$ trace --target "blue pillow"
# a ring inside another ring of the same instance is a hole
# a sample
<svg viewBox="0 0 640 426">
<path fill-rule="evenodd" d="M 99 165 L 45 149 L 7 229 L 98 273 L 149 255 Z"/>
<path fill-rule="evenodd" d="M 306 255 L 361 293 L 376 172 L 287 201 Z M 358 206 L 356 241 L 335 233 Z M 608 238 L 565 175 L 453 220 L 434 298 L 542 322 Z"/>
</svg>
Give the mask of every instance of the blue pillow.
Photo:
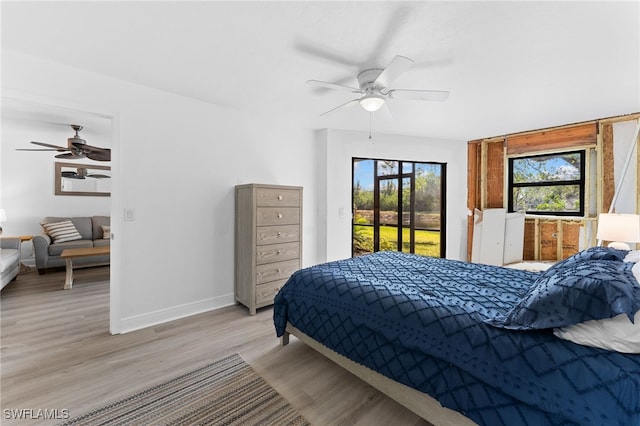
<svg viewBox="0 0 640 426">
<path fill-rule="evenodd" d="M 640 287 L 635 284 L 635 279 L 631 270 L 633 264 L 628 262 L 605 260 L 578 260 L 574 261 L 552 271 L 547 271 L 538 278 L 517 305 L 504 317 L 500 317 L 487 321 L 492 325 L 503 328 L 514 329 L 541 329 L 567 326 L 591 320 L 609 318 L 625 313 L 633 323 L 634 313 L 640 309 Z"/>
<path fill-rule="evenodd" d="M 567 267 L 576 264 L 577 262 L 589 260 L 609 260 L 622 261 L 625 257 L 628 251 L 624 250 L 620 250 L 613 248 L 600 246 L 596 246 L 579 252 L 565 259 L 554 264 L 547 272 L 552 271 L 555 269 Z"/>
</svg>

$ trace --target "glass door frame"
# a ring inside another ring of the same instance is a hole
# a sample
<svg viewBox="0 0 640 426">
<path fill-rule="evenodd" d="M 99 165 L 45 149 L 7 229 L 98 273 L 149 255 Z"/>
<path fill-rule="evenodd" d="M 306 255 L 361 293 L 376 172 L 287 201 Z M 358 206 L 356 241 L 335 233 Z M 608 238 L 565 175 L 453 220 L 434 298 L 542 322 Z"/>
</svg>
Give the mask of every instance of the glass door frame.
<svg viewBox="0 0 640 426">
<path fill-rule="evenodd" d="M 373 248 L 374 252 L 380 251 L 380 181 L 389 180 L 395 180 L 398 187 L 397 216 L 397 251 L 403 251 L 403 213 L 403 189 L 404 179 L 409 179 L 411 197 L 409 203 L 409 246 L 411 254 L 415 252 L 415 196 L 416 164 L 436 165 L 440 167 L 440 219 L 439 242 L 439 254 L 442 259 L 446 256 L 446 178 L 447 164 L 433 161 L 397 160 L 387 160 L 372 158 L 352 157 L 352 174 L 351 189 L 352 205 L 355 209 L 354 191 L 355 167 L 356 161 L 373 161 L 373 179 L 374 183 L 373 196 L 373 226 L 373 242 Z M 398 172 L 394 174 L 378 175 L 378 161 L 393 162 L 398 163 Z M 353 242 L 355 230 L 354 216 L 352 218 L 351 226 L 352 232 L 352 256 L 355 255 Z M 403 164 L 411 164 L 411 172 L 404 172 Z"/>
</svg>

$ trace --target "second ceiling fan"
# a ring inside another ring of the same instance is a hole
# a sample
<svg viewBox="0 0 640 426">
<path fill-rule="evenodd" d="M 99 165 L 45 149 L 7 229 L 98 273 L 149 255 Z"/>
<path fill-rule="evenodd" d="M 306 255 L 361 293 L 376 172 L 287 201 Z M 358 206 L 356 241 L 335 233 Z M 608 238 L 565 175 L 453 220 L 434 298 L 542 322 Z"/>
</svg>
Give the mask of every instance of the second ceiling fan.
<svg viewBox="0 0 640 426">
<path fill-rule="evenodd" d="M 403 89 L 392 88 L 392 83 L 402 74 L 411 68 L 414 61 L 404 56 L 396 55 L 384 69 L 368 69 L 357 74 L 358 88 L 345 85 L 316 80 L 308 80 L 307 83 L 318 87 L 347 91 L 362 95 L 325 112 L 321 116 L 358 102 L 365 111 L 374 112 L 383 107 L 388 99 L 435 101 L 445 101 L 449 95 L 449 91 L 435 90 Z"/>
<path fill-rule="evenodd" d="M 56 158 L 60 158 L 70 160 L 86 158 L 97 161 L 111 161 L 111 150 L 108 148 L 102 148 L 88 145 L 84 139 L 80 138 L 79 133 L 83 128 L 81 125 L 70 125 L 75 132 L 74 136 L 67 139 L 67 147 L 59 146 L 41 142 L 32 141 L 31 143 L 45 148 L 20 149 L 16 149 L 20 151 L 57 151 L 62 153 L 55 156 Z"/>
</svg>

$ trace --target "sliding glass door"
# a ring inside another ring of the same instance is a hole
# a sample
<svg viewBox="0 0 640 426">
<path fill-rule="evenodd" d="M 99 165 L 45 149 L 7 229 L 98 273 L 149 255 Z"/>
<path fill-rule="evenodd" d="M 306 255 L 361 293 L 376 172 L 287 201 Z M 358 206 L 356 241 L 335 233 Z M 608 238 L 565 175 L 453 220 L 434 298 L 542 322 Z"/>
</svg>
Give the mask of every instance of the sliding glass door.
<svg viewBox="0 0 640 426">
<path fill-rule="evenodd" d="M 437 257 L 445 257 L 445 222 L 446 164 L 440 163 L 373 159 L 353 158 L 353 190 L 352 255 L 358 255 L 385 250 L 399 251 Z"/>
</svg>

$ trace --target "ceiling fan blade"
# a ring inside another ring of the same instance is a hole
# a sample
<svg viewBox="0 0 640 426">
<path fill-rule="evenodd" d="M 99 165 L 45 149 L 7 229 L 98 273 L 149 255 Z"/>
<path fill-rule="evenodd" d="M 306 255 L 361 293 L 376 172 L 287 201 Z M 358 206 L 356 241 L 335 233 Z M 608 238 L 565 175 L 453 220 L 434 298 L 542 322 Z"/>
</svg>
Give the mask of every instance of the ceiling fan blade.
<svg viewBox="0 0 640 426">
<path fill-rule="evenodd" d="M 316 80 L 309 80 L 305 83 L 320 87 L 341 90 L 348 90 L 354 93 L 364 93 L 358 88 L 353 87 L 340 84 Z"/>
<path fill-rule="evenodd" d="M 358 98 L 356 99 L 354 99 L 340 105 L 332 109 L 321 114 L 320 116 L 323 116 L 336 110 L 358 101 L 361 100 Z"/>
<path fill-rule="evenodd" d="M 374 86 L 381 87 L 389 87 L 393 81 L 406 71 L 413 65 L 414 61 L 404 56 L 396 55 L 387 66 L 376 79 L 373 84 Z"/>
<path fill-rule="evenodd" d="M 84 154 L 88 158 L 97 161 L 111 161 L 111 150 L 108 148 L 104 148 L 96 147 L 82 143 L 73 142 L 72 145 Z"/>
<path fill-rule="evenodd" d="M 111 176 L 100 174 L 90 174 L 86 176 L 89 177 L 98 179 L 109 178 L 111 177 Z"/>
<path fill-rule="evenodd" d="M 343 66 L 356 69 L 360 64 L 355 61 L 348 55 L 343 56 L 338 54 L 334 49 L 324 48 L 319 46 L 313 45 L 308 42 L 296 42 L 295 49 L 304 54 L 317 58 L 330 61 Z"/>
<path fill-rule="evenodd" d="M 449 91 L 423 90 L 399 89 L 395 89 L 388 92 L 388 96 L 393 99 L 412 100 L 439 101 L 445 101 L 449 95 Z"/>
<path fill-rule="evenodd" d="M 75 172 L 68 171 L 64 171 L 60 173 L 63 178 L 76 179 L 85 179 L 85 176 L 79 174 Z"/>
<path fill-rule="evenodd" d="M 103 149 L 102 151 L 98 152 L 99 151 L 89 152 L 85 152 L 86 157 L 92 160 L 97 161 L 111 161 L 111 153 L 110 149 Z"/>
<path fill-rule="evenodd" d="M 67 153 L 56 155 L 55 158 L 68 159 L 82 159 L 87 157 L 84 154 L 75 152 L 69 152 L 71 153 Z"/>
<path fill-rule="evenodd" d="M 37 145 L 55 149 L 56 150 L 62 151 L 66 151 L 70 149 L 69 148 L 45 143 L 33 141 L 31 141 L 31 143 Z"/>
<path fill-rule="evenodd" d="M 18 151 L 55 151 L 62 152 L 63 150 L 57 149 L 51 149 L 53 148 L 48 149 L 44 148 L 38 149 L 39 148 L 29 149 L 25 149 L 27 148 L 21 149 L 19 148 L 15 150 Z M 63 151 L 68 151 L 70 150 L 66 149 Z"/>
<path fill-rule="evenodd" d="M 87 152 L 100 152 L 105 150 L 109 150 L 111 149 L 92 146 L 85 143 L 73 142 L 72 144 L 74 148 Z"/>
</svg>

